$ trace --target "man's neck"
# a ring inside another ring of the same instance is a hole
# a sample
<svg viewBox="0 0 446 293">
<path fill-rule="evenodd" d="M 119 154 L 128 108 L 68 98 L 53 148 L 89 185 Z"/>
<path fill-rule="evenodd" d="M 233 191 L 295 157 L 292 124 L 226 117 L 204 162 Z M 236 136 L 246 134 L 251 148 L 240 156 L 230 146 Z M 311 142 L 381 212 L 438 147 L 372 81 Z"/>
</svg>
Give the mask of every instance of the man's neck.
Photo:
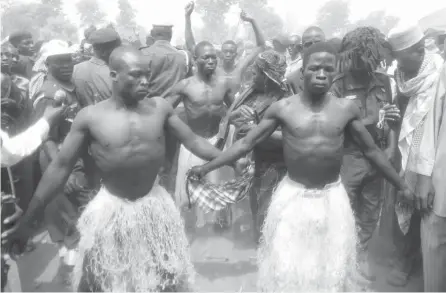
<svg viewBox="0 0 446 293">
<path fill-rule="evenodd" d="M 210 82 L 212 79 L 214 75 L 214 73 L 208 75 L 203 73 L 199 71 L 197 71 L 197 76 L 198 78 L 206 83 Z"/>
<path fill-rule="evenodd" d="M 319 108 L 325 105 L 326 102 L 328 98 L 328 93 L 318 94 L 316 94 L 310 93 L 304 89 L 302 96 L 304 103 L 311 107 L 312 108 Z"/>
<path fill-rule="evenodd" d="M 223 62 L 222 64 L 222 68 L 227 72 L 232 72 L 235 68 L 235 61 L 233 60 L 234 61 L 227 62 Z"/>
<path fill-rule="evenodd" d="M 118 108 L 129 110 L 133 110 L 139 107 L 139 101 L 130 101 L 119 95 L 113 94 L 112 99 Z"/>
</svg>

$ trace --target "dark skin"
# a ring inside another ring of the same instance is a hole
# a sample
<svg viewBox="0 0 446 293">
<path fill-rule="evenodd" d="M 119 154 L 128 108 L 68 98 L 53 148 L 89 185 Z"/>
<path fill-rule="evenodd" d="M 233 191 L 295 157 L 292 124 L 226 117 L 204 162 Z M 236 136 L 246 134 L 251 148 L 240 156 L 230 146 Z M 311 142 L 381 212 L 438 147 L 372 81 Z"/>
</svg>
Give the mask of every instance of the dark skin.
<svg viewBox="0 0 446 293">
<path fill-rule="evenodd" d="M 320 29 L 316 28 L 309 28 L 303 33 L 302 38 L 302 44 L 303 52 L 305 55 L 305 51 L 312 45 L 319 42 L 325 41 L 325 36 L 324 32 Z"/>
<path fill-rule="evenodd" d="M 375 144 L 371 136 L 361 122 L 359 108 L 348 99 L 339 99 L 327 93 L 332 83 L 333 78 L 336 72 L 336 56 L 330 53 L 318 52 L 311 55 L 304 69 L 305 86 L 302 94 L 278 101 L 269 108 L 260 124 L 216 159 L 200 167 L 194 167 L 192 171 L 199 177 L 223 165 L 236 160 L 249 152 L 259 143 L 268 137 L 280 126 L 282 127 L 283 139 L 283 151 L 289 177 L 293 180 L 302 184 L 308 188 L 321 188 L 328 184 L 336 181 L 339 177 L 343 154 L 344 134 L 348 131 L 356 141 L 363 151 L 366 157 L 384 174 L 387 179 L 400 189 L 407 195 L 411 193 L 388 161 L 383 153 Z"/>
<path fill-rule="evenodd" d="M 30 36 L 29 38 L 25 38 L 20 41 L 17 45 L 18 52 L 22 55 L 27 56 L 33 56 L 34 54 L 34 42 L 32 38 Z"/>
<path fill-rule="evenodd" d="M 290 37 L 290 46 L 288 47 L 288 51 L 292 60 L 296 60 L 296 59 L 299 55 L 302 49 L 301 40 L 300 36 L 294 35 Z"/>
<path fill-rule="evenodd" d="M 212 137 L 217 133 L 220 121 L 225 114 L 227 107 L 231 105 L 233 98 L 231 93 L 233 86 L 232 81 L 216 75 L 215 72 L 217 64 L 217 59 L 216 52 L 213 46 L 207 45 L 200 49 L 196 58 L 197 74 L 182 81 L 175 86 L 172 95 L 166 99 L 175 107 L 183 100 L 187 122 L 190 128 L 197 134 L 203 137 Z"/>
<path fill-rule="evenodd" d="M 17 236 L 24 235 L 23 230 L 28 222 L 52 200 L 63 187 L 80 155 L 89 151 L 99 170 L 105 187 L 116 196 L 133 201 L 147 195 L 152 188 L 160 169 L 164 162 L 166 132 L 170 131 L 190 150 L 199 157 L 208 160 L 212 159 L 219 155 L 220 151 L 211 145 L 204 139 L 194 134 L 188 126 L 181 121 L 170 104 L 160 97 L 146 99 L 148 88 L 149 65 L 144 61 L 144 57 L 138 50 L 131 48 L 119 48 L 111 55 L 111 77 L 113 81 L 113 97 L 93 106 L 86 107 L 78 113 L 59 153 L 49 166 L 42 178 L 28 209 L 21 222 Z M 150 124 L 150 132 L 146 126 Z"/>
<path fill-rule="evenodd" d="M 65 54 L 63 55 L 58 55 L 52 56 L 47 58 L 46 64 L 48 68 L 48 71 L 57 79 L 63 82 L 68 82 L 71 80 L 74 68 L 74 64 L 73 59 L 71 54 Z"/>
<path fill-rule="evenodd" d="M 237 47 L 232 44 L 225 44 L 222 46 L 223 62 L 223 70 L 227 73 L 232 73 L 236 80 L 245 72 L 248 66 L 252 63 L 256 56 L 264 50 L 265 40 L 255 20 L 244 12 L 243 11 L 240 15 L 241 20 L 251 23 L 253 28 L 257 44 L 257 48 L 253 49 L 251 53 L 241 62 L 236 66 L 235 64 L 235 60 L 237 56 Z M 194 10 L 194 2 L 192 1 L 186 5 L 185 10 L 186 23 L 185 30 L 186 47 L 192 53 L 196 44 L 192 30 L 191 15 Z"/>
<path fill-rule="evenodd" d="M 411 47 L 401 51 L 397 51 L 393 52 L 393 57 L 397 60 L 398 64 L 398 68 L 403 72 L 405 76 L 404 76 L 406 81 L 413 78 L 417 75 L 420 68 L 424 59 L 425 54 L 424 39 L 419 42 Z"/>
</svg>

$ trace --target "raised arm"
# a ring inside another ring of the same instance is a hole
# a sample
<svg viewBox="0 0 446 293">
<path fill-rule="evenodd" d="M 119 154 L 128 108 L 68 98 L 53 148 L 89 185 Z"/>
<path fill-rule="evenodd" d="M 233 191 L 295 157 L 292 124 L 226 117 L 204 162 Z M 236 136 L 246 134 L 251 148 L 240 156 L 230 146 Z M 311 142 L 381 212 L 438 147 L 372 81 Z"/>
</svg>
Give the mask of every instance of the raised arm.
<svg viewBox="0 0 446 293">
<path fill-rule="evenodd" d="M 167 131 L 171 132 L 187 149 L 197 156 L 205 160 L 211 160 L 217 157 L 221 152 L 220 150 L 211 144 L 205 139 L 195 134 L 190 128 L 190 127 L 181 120 L 174 111 L 173 107 L 168 103 L 160 98 L 159 102 L 162 106 L 162 109 L 167 112 L 167 121 L 166 125 Z"/>
<path fill-rule="evenodd" d="M 240 61 L 236 68 L 232 80 L 236 89 L 241 83 L 242 77 L 248 68 L 259 54 L 264 51 L 265 47 L 265 40 L 255 19 L 249 16 L 243 11 L 240 16 L 242 20 L 246 21 L 251 23 L 256 37 L 257 46 L 250 55 L 246 56 L 243 60 Z"/>
<path fill-rule="evenodd" d="M 80 154 L 87 149 L 86 141 L 88 129 L 87 123 L 88 123 L 89 116 L 88 112 L 89 108 L 87 107 L 80 111 L 74 121 L 68 135 L 65 139 L 61 149 L 58 154 L 50 164 L 46 170 L 39 184 L 27 210 L 23 218 L 23 223 L 25 224 L 32 220 L 37 213 L 42 212 L 43 208 L 54 198 L 63 187 L 69 176 Z"/>
<path fill-rule="evenodd" d="M 225 151 L 217 158 L 203 166 L 204 173 L 207 173 L 219 168 L 222 166 L 231 164 L 243 156 L 247 154 L 258 144 L 267 138 L 276 130 L 279 125 L 279 122 L 277 118 L 277 114 L 279 110 L 280 106 L 278 103 L 275 103 L 267 110 L 261 122 L 256 127 L 249 131 L 245 137 L 239 140 L 233 144 L 230 148 Z"/>
<path fill-rule="evenodd" d="M 194 50 L 195 45 L 195 41 L 192 30 L 191 19 L 191 15 L 194 10 L 194 2 L 192 1 L 186 5 L 185 10 L 185 37 L 186 47 L 189 52 L 193 52 Z"/>
<path fill-rule="evenodd" d="M 347 128 L 354 140 L 362 150 L 365 156 L 379 171 L 383 173 L 384 177 L 389 181 L 396 187 L 401 190 L 407 190 L 405 182 L 398 174 L 389 161 L 384 153 L 375 143 L 372 137 L 361 121 L 360 115 L 360 111 L 358 107 L 349 101 L 345 101 L 348 103 L 347 107 L 353 116 L 352 120 L 348 123 Z"/>
</svg>

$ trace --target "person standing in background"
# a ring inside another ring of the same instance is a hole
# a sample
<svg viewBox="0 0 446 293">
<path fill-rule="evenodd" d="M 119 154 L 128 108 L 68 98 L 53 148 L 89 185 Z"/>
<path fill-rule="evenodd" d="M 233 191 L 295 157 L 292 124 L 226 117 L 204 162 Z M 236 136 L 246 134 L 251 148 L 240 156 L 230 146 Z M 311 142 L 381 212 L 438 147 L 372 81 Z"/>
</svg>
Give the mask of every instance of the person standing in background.
<svg viewBox="0 0 446 293">
<path fill-rule="evenodd" d="M 26 31 L 20 31 L 14 33 L 9 36 L 9 42 L 18 50 L 19 56 L 19 60 L 17 64 L 17 67 L 13 69 L 16 73 L 28 79 L 32 77 L 33 73 L 32 69 L 34 65 L 35 60 L 33 59 L 34 53 L 34 44 L 32 34 Z"/>
<path fill-rule="evenodd" d="M 290 59 L 287 65 L 287 71 L 286 69 L 285 77 L 286 77 L 293 72 L 297 71 L 298 69 L 299 71 L 302 66 L 302 58 L 301 54 L 302 50 L 302 46 L 301 37 L 298 35 L 292 35 L 290 38 L 289 43 L 288 52 L 290 56 Z"/>
</svg>

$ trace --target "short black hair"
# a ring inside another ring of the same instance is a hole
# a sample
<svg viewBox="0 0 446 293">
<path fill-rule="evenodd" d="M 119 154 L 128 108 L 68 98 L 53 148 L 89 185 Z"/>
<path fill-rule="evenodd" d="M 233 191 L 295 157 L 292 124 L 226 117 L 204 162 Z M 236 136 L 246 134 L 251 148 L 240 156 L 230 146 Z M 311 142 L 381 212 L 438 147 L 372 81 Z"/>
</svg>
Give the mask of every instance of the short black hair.
<svg viewBox="0 0 446 293">
<path fill-rule="evenodd" d="M 309 27 L 303 32 L 302 37 L 309 33 L 310 32 L 315 31 L 322 34 L 325 38 L 325 34 L 324 32 L 320 27 L 316 26 L 311 26 Z"/>
<path fill-rule="evenodd" d="M 319 42 L 310 46 L 303 57 L 302 69 L 303 68 L 304 70 L 312 54 L 317 53 L 328 53 L 334 55 L 337 60 L 337 53 L 335 48 L 328 42 Z"/>
<path fill-rule="evenodd" d="M 223 42 L 222 46 L 226 44 L 232 45 L 236 47 L 237 50 L 238 46 L 233 40 L 225 40 L 227 41 Z"/>
<path fill-rule="evenodd" d="M 213 47 L 213 46 L 210 42 L 206 41 L 202 41 L 197 44 L 196 45 L 194 49 L 194 56 L 196 59 L 199 55 L 199 51 L 203 49 L 204 47 L 209 46 Z"/>
</svg>

